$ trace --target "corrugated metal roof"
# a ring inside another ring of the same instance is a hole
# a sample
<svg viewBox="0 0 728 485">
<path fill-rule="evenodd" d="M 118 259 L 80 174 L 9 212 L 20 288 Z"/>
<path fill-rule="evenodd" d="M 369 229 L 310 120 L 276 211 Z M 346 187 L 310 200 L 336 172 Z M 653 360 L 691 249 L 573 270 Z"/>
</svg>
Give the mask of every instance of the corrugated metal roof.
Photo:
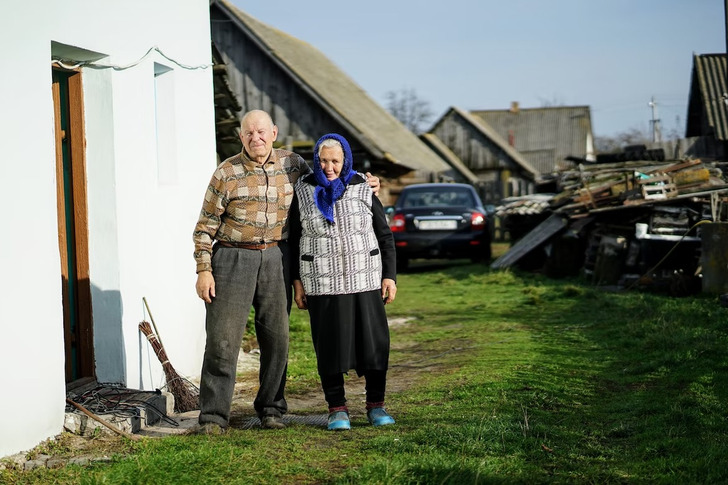
<svg viewBox="0 0 728 485">
<path fill-rule="evenodd" d="M 693 67 L 688 114 L 688 120 L 686 130 L 686 136 L 713 136 L 719 140 L 728 140 L 728 114 L 726 106 L 726 94 L 728 90 L 726 78 L 726 54 L 695 54 L 693 58 Z"/>
<path fill-rule="evenodd" d="M 497 133 L 520 153 L 541 173 L 551 173 L 559 168 L 559 164 L 568 156 L 594 159 L 594 152 L 591 146 L 593 138 L 590 110 L 589 106 L 565 106 L 522 109 L 515 104 L 511 109 L 499 110 L 475 110 L 470 113 L 486 121 Z"/>
<path fill-rule="evenodd" d="M 271 56 L 283 65 L 308 88 L 326 110 L 352 128 L 351 132 L 358 142 L 376 156 L 411 169 L 432 172 L 440 172 L 450 169 L 446 162 L 430 149 L 413 133 L 383 108 L 371 99 L 368 94 L 322 53 L 311 45 L 259 21 L 234 6 L 226 0 L 213 0 L 210 4 L 215 4 L 235 18 L 261 43 Z"/>
</svg>

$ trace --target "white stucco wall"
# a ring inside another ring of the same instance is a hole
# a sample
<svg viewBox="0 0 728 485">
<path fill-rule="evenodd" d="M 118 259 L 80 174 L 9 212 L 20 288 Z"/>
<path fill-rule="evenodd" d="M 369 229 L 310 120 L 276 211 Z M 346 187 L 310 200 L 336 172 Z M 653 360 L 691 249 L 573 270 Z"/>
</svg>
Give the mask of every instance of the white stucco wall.
<svg viewBox="0 0 728 485">
<path fill-rule="evenodd" d="M 142 300 L 146 296 L 170 360 L 181 375 L 198 376 L 204 344 L 204 308 L 194 291 L 195 278 L 191 236 L 207 183 L 216 163 L 212 74 L 210 68 L 196 69 L 184 68 L 154 51 L 135 66 L 123 70 L 83 68 L 90 269 L 97 378 L 102 382 L 120 383 L 132 388 L 153 389 L 165 383 L 160 364 L 136 326 L 146 317 Z M 0 164 L 0 199 L 5 217 L 0 228 L 0 262 L 5 273 L 0 286 L 0 380 L 0 457 L 26 450 L 62 431 L 65 397 L 63 321 L 56 207 L 55 149 L 50 57 L 65 45 L 105 55 L 96 63 L 125 66 L 140 60 L 154 45 L 170 58 L 188 67 L 210 65 L 209 1 L 205 0 L 127 0 L 123 2 L 100 2 L 93 0 L 0 3 L 0 61 L 4 65 L 0 91 L 0 128 L 3 140 Z M 164 164 L 161 179 L 158 172 L 155 118 L 155 63 L 171 68 L 165 86 L 169 113 L 173 113 L 172 133 L 174 165 Z"/>
</svg>

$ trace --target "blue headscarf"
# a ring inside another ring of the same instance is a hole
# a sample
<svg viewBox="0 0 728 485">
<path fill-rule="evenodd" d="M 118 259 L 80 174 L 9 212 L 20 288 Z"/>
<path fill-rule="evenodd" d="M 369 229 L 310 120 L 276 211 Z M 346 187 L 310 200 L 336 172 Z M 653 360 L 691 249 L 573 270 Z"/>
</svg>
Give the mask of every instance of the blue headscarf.
<svg viewBox="0 0 728 485">
<path fill-rule="evenodd" d="M 330 223 L 334 223 L 333 212 L 334 205 L 344 192 L 351 178 L 356 173 L 353 169 L 353 159 L 350 147 L 346 139 L 340 135 L 334 133 L 330 133 L 321 137 L 317 142 L 314 148 L 314 153 L 313 174 L 317 185 L 314 191 L 314 199 L 318 208 L 323 215 Z M 338 178 L 331 181 L 328 180 L 320 164 L 319 155 L 319 147 L 325 139 L 332 139 L 336 140 L 341 144 L 344 156 L 343 165 Z"/>
</svg>

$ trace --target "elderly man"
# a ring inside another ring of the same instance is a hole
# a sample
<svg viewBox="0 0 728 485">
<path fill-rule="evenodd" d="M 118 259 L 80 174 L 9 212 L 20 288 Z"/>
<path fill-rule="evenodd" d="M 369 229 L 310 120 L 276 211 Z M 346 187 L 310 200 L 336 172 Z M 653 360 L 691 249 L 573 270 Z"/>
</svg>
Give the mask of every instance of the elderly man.
<svg viewBox="0 0 728 485">
<path fill-rule="evenodd" d="M 289 340 L 288 319 L 291 303 L 288 253 L 286 243 L 288 229 L 287 218 L 294 194 L 294 185 L 299 176 L 312 172 L 301 157 L 293 152 L 272 148 L 279 132 L 269 114 L 260 110 L 253 110 L 242 116 L 240 137 L 243 145 L 243 152 L 222 162 L 213 173 L 193 235 L 197 275 L 196 292 L 206 304 L 206 343 L 201 375 L 199 424 L 193 432 L 207 434 L 218 434 L 228 427 L 236 374 L 237 359 L 251 305 L 255 311 L 255 328 L 260 351 L 259 389 L 253 405 L 263 428 L 274 429 L 286 427 L 281 419 L 287 408 L 284 393 Z M 377 193 L 379 186 L 378 177 L 369 177 L 369 184 Z"/>
</svg>

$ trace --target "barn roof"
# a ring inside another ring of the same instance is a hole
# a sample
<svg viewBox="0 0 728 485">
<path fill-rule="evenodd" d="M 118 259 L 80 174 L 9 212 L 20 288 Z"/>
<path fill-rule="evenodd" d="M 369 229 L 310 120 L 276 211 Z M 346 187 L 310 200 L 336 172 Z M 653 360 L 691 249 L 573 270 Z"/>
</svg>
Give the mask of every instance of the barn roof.
<svg viewBox="0 0 728 485">
<path fill-rule="evenodd" d="M 701 136 L 712 136 L 719 140 L 728 140 L 728 111 L 726 104 L 728 97 L 728 88 L 726 80 L 726 54 L 694 54 L 693 59 L 693 66 L 689 99 L 686 137 Z"/>
<path fill-rule="evenodd" d="M 490 110 L 475 110 L 470 113 L 483 120 L 537 169 L 541 174 L 548 174 L 560 168 L 558 164 L 570 156 L 587 159 L 594 159 L 593 138 L 590 110 L 589 106 L 558 106 L 522 109 L 514 102 L 510 109 Z"/>
<path fill-rule="evenodd" d="M 293 82 L 300 83 L 319 105 L 344 126 L 350 127 L 350 135 L 375 157 L 409 169 L 438 173 L 451 170 L 450 166 L 399 121 L 371 98 L 366 92 L 320 51 L 307 43 L 257 20 L 225 0 L 211 0 L 211 5 L 216 5 L 232 19 L 236 25 L 257 43 L 271 59 L 289 73 Z"/>
<path fill-rule="evenodd" d="M 492 126 L 482 118 L 474 115 L 462 109 L 455 107 L 451 107 L 441 118 L 442 121 L 449 116 L 456 115 L 487 139 L 503 151 L 505 155 L 512 160 L 514 164 L 522 168 L 523 172 L 535 180 L 540 175 L 537 169 L 520 153 L 505 140 Z"/>
</svg>

